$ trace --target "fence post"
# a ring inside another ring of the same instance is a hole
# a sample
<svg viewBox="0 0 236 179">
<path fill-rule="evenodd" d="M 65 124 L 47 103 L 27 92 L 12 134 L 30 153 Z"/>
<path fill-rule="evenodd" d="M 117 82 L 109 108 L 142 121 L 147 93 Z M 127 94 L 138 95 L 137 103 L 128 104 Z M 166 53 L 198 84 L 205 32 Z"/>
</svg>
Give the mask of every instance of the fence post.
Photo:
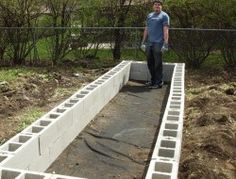
<svg viewBox="0 0 236 179">
<path fill-rule="evenodd" d="M 138 50 L 139 46 L 138 39 L 138 30 L 136 27 L 135 34 L 135 56 L 136 60 L 135 58 L 136 61 L 138 57 Z"/>
</svg>

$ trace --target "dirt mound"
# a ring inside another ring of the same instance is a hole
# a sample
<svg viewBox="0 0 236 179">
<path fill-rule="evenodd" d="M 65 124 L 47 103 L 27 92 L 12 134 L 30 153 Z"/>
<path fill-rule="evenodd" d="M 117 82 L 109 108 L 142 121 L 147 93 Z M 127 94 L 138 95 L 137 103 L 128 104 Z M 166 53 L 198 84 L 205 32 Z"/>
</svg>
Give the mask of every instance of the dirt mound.
<svg viewBox="0 0 236 179">
<path fill-rule="evenodd" d="M 200 127 L 202 126 L 206 126 L 213 125 L 217 123 L 220 125 L 228 125 L 232 124 L 232 121 L 230 116 L 227 116 L 227 114 L 217 113 L 204 113 L 206 114 L 202 114 L 199 118 L 197 118 L 195 122 L 196 122 L 196 125 Z"/>
<path fill-rule="evenodd" d="M 186 100 L 185 115 L 182 152 L 179 174 L 179 178 L 184 179 L 188 178 L 216 179 L 220 178 L 225 179 L 230 179 L 236 177 L 236 111 L 235 113 L 236 105 L 236 75 L 225 73 L 221 76 L 211 76 L 211 80 L 206 74 L 199 74 L 190 73 L 186 75 Z"/>
</svg>

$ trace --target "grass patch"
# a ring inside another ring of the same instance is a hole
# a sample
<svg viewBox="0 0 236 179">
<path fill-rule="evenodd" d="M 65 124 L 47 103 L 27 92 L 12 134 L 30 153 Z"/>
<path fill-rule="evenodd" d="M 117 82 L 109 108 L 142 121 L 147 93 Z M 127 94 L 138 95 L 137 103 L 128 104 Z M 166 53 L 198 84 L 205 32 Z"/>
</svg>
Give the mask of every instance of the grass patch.
<svg viewBox="0 0 236 179">
<path fill-rule="evenodd" d="M 70 88 L 66 87 L 62 88 L 57 87 L 59 88 L 56 88 L 54 93 L 53 98 L 62 98 L 62 97 L 71 95 L 75 92 L 78 91 L 78 87 L 74 87 Z"/>
<path fill-rule="evenodd" d="M 18 76 L 19 77 L 21 75 L 32 75 L 34 73 L 32 69 L 30 68 L 21 67 L 17 67 L 15 68 L 1 68 L 0 71 L 0 81 L 8 81 L 8 82 L 16 80 Z"/>
<path fill-rule="evenodd" d="M 17 129 L 17 132 L 20 132 L 21 131 L 30 125 L 45 113 L 46 112 L 43 112 L 40 108 L 34 107 L 32 108 L 27 108 L 25 112 L 24 110 L 24 114 L 20 117 L 20 121 L 21 121 Z"/>
<path fill-rule="evenodd" d="M 16 79 L 20 77 L 30 76 L 35 77 L 33 76 L 38 76 L 47 80 L 49 78 L 48 74 L 52 71 L 48 68 L 36 67 L 18 66 L 16 67 L 8 67 L 0 68 L 0 81 L 4 81 L 11 82 L 18 80 Z"/>
<path fill-rule="evenodd" d="M 44 39 L 40 39 L 37 43 L 37 50 L 38 54 L 36 55 L 38 55 L 40 60 L 47 60 L 51 58 L 51 56 L 49 50 L 50 50 L 49 47 L 49 40 L 46 38 L 42 38 Z"/>
<path fill-rule="evenodd" d="M 182 63 L 184 62 L 180 62 L 179 59 L 179 58 L 173 50 L 170 50 L 164 53 L 163 54 L 163 61 L 169 63 L 179 63 L 179 62 Z"/>
<path fill-rule="evenodd" d="M 202 68 L 206 70 L 210 68 L 211 69 L 223 69 L 224 67 L 224 61 L 221 54 L 219 53 L 211 53 L 207 58 L 204 63 L 203 62 Z"/>
</svg>

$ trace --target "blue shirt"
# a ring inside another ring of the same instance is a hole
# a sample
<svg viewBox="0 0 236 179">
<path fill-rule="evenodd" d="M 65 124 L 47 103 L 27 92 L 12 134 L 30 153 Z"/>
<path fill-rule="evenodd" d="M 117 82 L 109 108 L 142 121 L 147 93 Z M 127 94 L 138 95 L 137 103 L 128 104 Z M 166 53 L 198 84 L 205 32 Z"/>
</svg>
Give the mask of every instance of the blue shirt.
<svg viewBox="0 0 236 179">
<path fill-rule="evenodd" d="M 147 23 L 148 39 L 148 43 L 163 43 L 164 39 L 163 27 L 165 26 L 169 26 L 170 22 L 169 23 L 169 18 L 168 14 L 162 11 L 159 14 L 155 12 L 150 13 L 147 17 Z"/>
</svg>

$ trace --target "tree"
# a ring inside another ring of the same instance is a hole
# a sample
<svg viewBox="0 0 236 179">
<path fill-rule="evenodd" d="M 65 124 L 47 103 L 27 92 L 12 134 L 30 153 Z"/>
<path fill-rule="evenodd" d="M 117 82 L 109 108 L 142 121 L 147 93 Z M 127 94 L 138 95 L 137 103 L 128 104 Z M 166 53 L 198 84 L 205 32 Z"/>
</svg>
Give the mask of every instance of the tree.
<svg viewBox="0 0 236 179">
<path fill-rule="evenodd" d="M 85 13 L 80 14 L 86 14 L 87 8 L 90 12 L 90 16 L 84 16 L 87 18 L 82 18 L 82 26 L 102 26 L 111 27 L 110 29 L 104 30 L 104 35 L 102 36 L 103 40 L 107 42 L 110 41 L 114 60 L 119 60 L 121 57 L 121 51 L 125 44 L 125 41 L 128 41 L 129 44 L 133 44 L 138 45 L 137 42 L 140 36 L 139 31 L 129 30 L 123 28 L 126 27 L 135 27 L 139 26 L 143 27 L 145 23 L 147 13 L 150 11 L 150 3 L 148 3 L 144 0 L 97 0 L 92 2 L 93 6 L 90 5 L 91 1 L 83 2 L 83 9 L 80 10 Z M 91 15 L 95 15 L 95 19 L 93 16 Z"/>
<path fill-rule="evenodd" d="M 206 21 L 205 23 L 209 25 L 213 28 L 226 29 L 235 29 L 236 27 L 236 1 L 234 0 L 230 0 L 223 2 L 219 0 L 209 0 L 202 2 L 203 4 L 204 10 L 206 13 Z M 221 54 L 225 63 L 227 67 L 234 68 L 236 67 L 236 34 L 235 30 L 229 30 L 225 31 L 219 31 L 216 37 L 219 39 L 217 44 L 217 48 L 221 51 Z"/>
<path fill-rule="evenodd" d="M 189 67 L 196 68 L 200 68 L 201 64 L 205 61 L 214 47 L 215 43 L 218 39 L 215 38 L 214 33 L 209 32 L 205 31 L 193 30 L 186 30 L 172 30 L 170 33 L 170 43 L 172 48 L 175 52 Z M 169 0 L 167 6 L 168 4 L 168 10 L 172 20 L 171 24 L 176 27 L 187 28 L 200 28 L 207 24 L 205 19 L 203 5 L 201 1 L 195 0 L 179 0 L 177 1 L 173 0 Z"/>
<path fill-rule="evenodd" d="M 171 47 L 173 50 L 181 60 L 185 62 L 187 67 L 194 68 L 200 68 L 201 66 L 205 61 L 214 47 L 216 41 L 215 36 L 215 32 L 199 30 L 194 30 L 189 29 L 185 30 L 184 29 L 182 30 L 172 30 L 171 32 L 170 43 Z"/>
<path fill-rule="evenodd" d="M 31 40 L 33 36 L 33 31 L 31 27 L 35 25 L 37 21 L 37 19 L 40 13 L 40 0 L 14 0 L 10 1 L 6 0 L 2 0 L 0 3 L 1 21 L 2 25 L 7 28 L 5 32 L 6 36 L 5 39 L 9 48 L 3 47 L 2 50 L 5 49 L 4 50 L 8 49 L 8 54 L 11 59 L 13 59 L 13 64 L 21 64 L 25 62 L 25 58 L 29 55 L 34 46 L 34 42 Z"/>
<path fill-rule="evenodd" d="M 67 27 L 71 27 L 72 21 L 72 17 L 73 11 L 77 6 L 78 5 L 76 0 L 46 0 L 46 7 L 48 8 L 49 14 L 48 13 L 49 21 L 49 25 L 50 23 L 53 28 L 54 34 L 52 37 L 49 37 L 51 44 L 50 49 L 52 61 L 52 65 L 56 65 L 58 60 L 60 60 L 64 58 L 66 54 L 70 52 L 69 46 L 71 35 L 69 28 L 65 28 Z"/>
<path fill-rule="evenodd" d="M 109 1 L 105 3 L 109 6 L 110 18 L 109 18 L 111 26 L 114 27 L 124 27 L 125 25 L 126 19 L 128 19 L 128 12 L 129 12 L 132 1 L 133 0 L 109 0 Z M 124 29 L 116 28 L 113 32 L 114 42 L 114 46 L 112 50 L 114 60 L 119 60 L 121 57 L 121 44 L 124 38 L 125 32 L 125 30 Z"/>
<path fill-rule="evenodd" d="M 0 62 L 4 63 L 4 55 L 6 51 L 7 45 L 8 47 L 7 38 L 6 40 L 7 33 L 5 29 L 3 28 L 1 28 L 0 31 Z M 4 26 L 1 18 L 0 21 L 0 26 L 4 27 L 2 26 Z"/>
</svg>

